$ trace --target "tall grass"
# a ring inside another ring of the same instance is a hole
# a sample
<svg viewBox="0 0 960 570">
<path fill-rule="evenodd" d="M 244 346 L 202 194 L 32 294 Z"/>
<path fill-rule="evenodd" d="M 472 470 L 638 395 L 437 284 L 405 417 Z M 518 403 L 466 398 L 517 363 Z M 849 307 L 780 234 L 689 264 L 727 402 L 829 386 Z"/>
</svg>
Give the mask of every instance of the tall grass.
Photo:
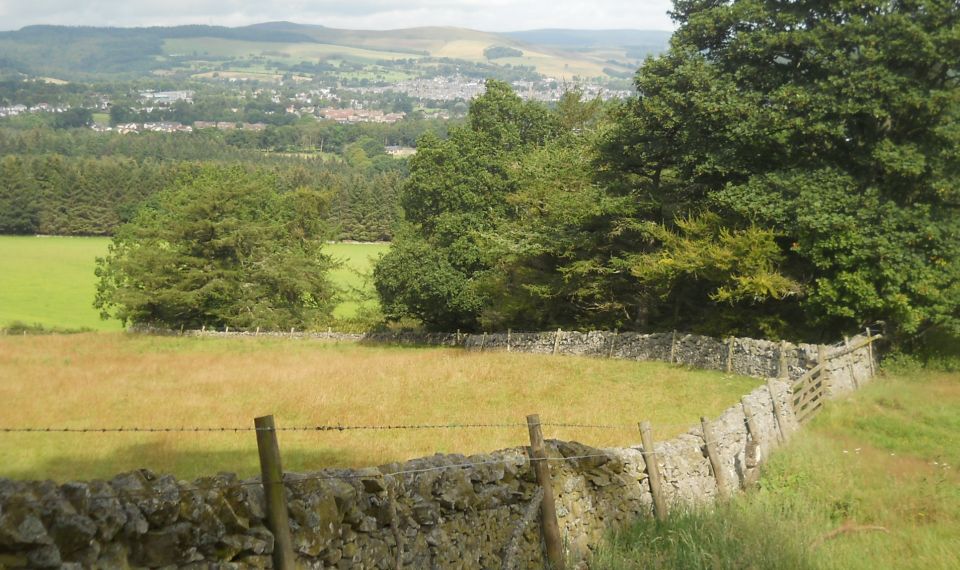
<svg viewBox="0 0 960 570">
<path fill-rule="evenodd" d="M 699 415 L 715 415 L 758 384 L 754 379 L 663 364 L 509 353 L 476 353 L 453 349 L 365 346 L 290 339 L 153 337 L 98 333 L 66 336 L 0 336 L 0 427 L 252 426 L 253 417 L 274 413 L 280 427 L 325 424 L 370 425 L 473 423 L 511 423 L 509 428 L 280 433 L 284 467 L 298 472 L 336 466 L 370 466 L 443 452 L 469 454 L 526 444 L 525 415 L 538 412 L 546 422 L 623 424 L 623 430 L 547 428 L 545 437 L 574 440 L 597 446 L 637 444 L 636 420 L 647 416 L 666 437 L 694 424 Z M 123 470 L 143 467 L 189 477 L 225 470 L 251 475 L 258 472 L 256 446 L 251 433 L 151 434 L 128 433 L 94 434 L 4 433 L 0 440 L 0 477 L 57 479 L 107 477 Z"/>
<path fill-rule="evenodd" d="M 766 465 L 758 487 L 724 505 L 705 510 L 678 512 L 662 525 L 648 519 L 617 535 L 598 553 L 591 568 L 680 568 L 685 569 L 764 568 L 867 569 L 889 568 L 944 569 L 960 568 L 960 445 L 960 375 L 928 371 L 880 378 L 856 395 L 832 405 Z"/>
</svg>

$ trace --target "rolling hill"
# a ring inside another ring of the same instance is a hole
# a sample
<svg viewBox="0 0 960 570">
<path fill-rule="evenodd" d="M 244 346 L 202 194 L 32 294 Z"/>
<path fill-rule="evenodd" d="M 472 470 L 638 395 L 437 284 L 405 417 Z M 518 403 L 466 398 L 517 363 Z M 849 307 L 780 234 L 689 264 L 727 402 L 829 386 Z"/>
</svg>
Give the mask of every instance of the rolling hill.
<svg viewBox="0 0 960 570">
<path fill-rule="evenodd" d="M 29 26 L 17 31 L 0 32 L 0 71 L 73 80 L 144 77 L 157 73 L 194 75 L 217 68 L 229 71 L 229 62 L 241 62 L 249 68 L 255 63 L 264 72 L 296 64 L 319 64 L 342 61 L 386 65 L 398 59 L 415 66 L 417 62 L 458 60 L 475 63 L 531 67 L 543 75 L 564 78 L 600 78 L 632 72 L 646 54 L 664 50 L 670 33 L 633 30 L 590 31 L 576 30 L 539 30 L 501 34 L 453 27 L 424 27 L 381 31 L 340 29 L 286 22 L 271 22 L 236 28 L 197 25 L 168 27 L 128 28 L 44 26 Z M 485 51 L 492 47 L 512 48 L 522 54 L 489 60 Z"/>
</svg>

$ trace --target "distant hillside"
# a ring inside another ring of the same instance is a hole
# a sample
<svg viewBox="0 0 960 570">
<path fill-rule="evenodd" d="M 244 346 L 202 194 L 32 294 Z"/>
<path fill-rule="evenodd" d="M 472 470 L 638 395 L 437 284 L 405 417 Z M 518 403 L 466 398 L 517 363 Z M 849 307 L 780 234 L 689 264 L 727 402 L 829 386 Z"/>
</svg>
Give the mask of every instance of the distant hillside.
<svg viewBox="0 0 960 570">
<path fill-rule="evenodd" d="M 460 60 L 478 65 L 528 67 L 544 75 L 563 79 L 630 76 L 645 54 L 664 50 L 670 33 L 633 30 L 590 31 L 576 30 L 539 30 L 502 34 L 450 27 L 427 27 L 380 31 L 339 29 L 285 22 L 271 22 L 236 28 L 198 25 L 138 28 L 31 26 L 13 32 L 0 32 L 0 71 L 76 80 L 151 76 L 237 76 L 278 77 L 289 70 L 341 68 L 348 61 L 354 74 L 365 71 L 373 78 L 391 73 L 391 61 L 405 60 L 403 73 L 416 75 L 416 58 L 431 58 L 430 66 L 439 61 Z M 520 56 L 488 58 L 489 53 L 516 54 Z"/>
<path fill-rule="evenodd" d="M 663 51 L 667 48 L 672 32 L 657 30 L 637 30 L 631 29 L 609 30 L 538 29 L 525 31 L 509 32 L 501 34 L 522 42 L 575 49 L 606 47 L 648 46 Z"/>
</svg>

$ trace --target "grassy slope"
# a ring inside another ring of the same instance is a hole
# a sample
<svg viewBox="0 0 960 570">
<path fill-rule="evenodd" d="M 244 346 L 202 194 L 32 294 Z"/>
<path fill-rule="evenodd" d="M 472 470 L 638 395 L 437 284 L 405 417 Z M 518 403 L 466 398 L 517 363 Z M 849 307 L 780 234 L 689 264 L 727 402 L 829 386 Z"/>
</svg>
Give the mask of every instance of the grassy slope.
<svg viewBox="0 0 960 570">
<path fill-rule="evenodd" d="M 348 318 L 356 315 L 363 309 L 376 309 L 378 305 L 375 299 L 369 297 L 373 293 L 372 283 L 370 277 L 374 262 L 381 254 L 385 254 L 389 249 L 389 244 L 383 243 L 366 244 L 362 243 L 338 243 L 329 245 L 325 250 L 336 259 L 342 261 L 343 265 L 332 273 L 331 277 L 339 286 L 348 290 L 345 294 L 345 300 L 338 305 L 334 312 L 334 316 L 338 318 Z"/>
<path fill-rule="evenodd" d="M 849 399 L 832 406 L 770 461 L 760 482 L 759 488 L 712 512 L 696 512 L 678 515 L 662 526 L 647 520 L 618 538 L 598 558 L 592 568 L 770 568 L 855 569 L 897 568 L 936 569 L 960 568 L 960 373 L 904 372 L 882 378 Z M 816 541 L 845 524 L 883 527 L 889 532 L 864 530 L 844 532 L 814 547 Z"/>
<path fill-rule="evenodd" d="M 431 56 L 459 59 L 476 62 L 489 62 L 482 52 L 492 45 L 512 46 L 524 52 L 522 57 L 499 59 L 494 63 L 532 66 L 542 73 L 553 76 L 571 77 L 575 75 L 583 77 L 603 77 L 603 67 L 616 67 L 596 57 L 537 46 L 527 45 L 496 34 L 456 28 L 412 28 L 414 29 L 382 32 L 348 31 L 334 35 L 326 34 L 318 39 L 329 43 L 296 43 L 258 42 L 213 38 L 168 39 L 164 41 L 164 52 L 168 54 L 190 54 L 224 56 L 246 58 L 262 55 L 272 61 L 292 63 L 308 60 L 346 59 L 359 62 L 372 63 L 378 60 L 417 59 L 410 51 L 429 52 Z"/>
<path fill-rule="evenodd" d="M 268 59 L 288 63 L 296 63 L 304 60 L 349 59 L 353 61 L 374 62 L 378 60 L 390 60 L 420 57 L 411 54 L 394 52 L 387 50 L 374 50 L 337 45 L 314 43 L 289 43 L 244 41 L 219 38 L 185 38 L 164 40 L 164 52 L 170 54 L 191 54 L 236 57 L 244 58 L 263 55 Z"/>
<path fill-rule="evenodd" d="M 94 259 L 106 253 L 109 238 L 34 237 L 0 236 L 0 326 L 19 320 L 29 324 L 39 323 L 49 327 L 72 328 L 89 328 L 97 330 L 117 330 L 121 328 L 117 321 L 102 321 L 92 305 L 95 292 Z M 333 272 L 332 279 L 341 287 L 363 287 L 363 281 L 356 272 L 368 272 L 371 267 L 371 260 L 388 248 L 387 244 L 330 244 L 327 251 L 345 262 L 345 266 Z M 353 294 L 335 309 L 335 317 L 351 317 L 363 306 L 376 307 L 375 301 L 359 301 Z"/>
<path fill-rule="evenodd" d="M 96 288 L 96 279 L 93 272 L 95 257 L 105 255 L 109 240 L 105 238 L 35 237 L 0 236 L 0 326 L 18 320 L 30 324 L 36 323 L 65 328 L 89 328 L 99 330 L 120 330 L 119 322 L 101 320 L 92 305 Z"/>
<path fill-rule="evenodd" d="M 636 444 L 638 409 L 653 421 L 659 433 L 670 436 L 692 425 L 699 414 L 714 415 L 758 384 L 755 379 L 687 369 L 667 364 L 503 353 L 470 353 L 454 349 L 379 347 L 267 338 L 226 339 L 134 336 L 119 334 L 0 336 L 0 427 L 83 426 L 251 426 L 253 417 L 274 413 L 279 425 L 446 423 L 513 423 L 511 428 L 280 433 L 285 468 L 296 471 L 348 465 L 366 466 L 441 452 L 472 453 L 525 444 L 525 415 L 537 412 L 547 422 L 624 424 L 623 430 L 549 428 L 544 435 L 598 445 Z M 255 437 L 250 432 L 165 434 L 147 433 L 77 434 L 15 433 L 0 438 L 0 476 L 30 478 L 106 477 L 121 471 L 143 467 L 189 477 L 228 469 L 250 475 L 257 472 Z"/>
</svg>

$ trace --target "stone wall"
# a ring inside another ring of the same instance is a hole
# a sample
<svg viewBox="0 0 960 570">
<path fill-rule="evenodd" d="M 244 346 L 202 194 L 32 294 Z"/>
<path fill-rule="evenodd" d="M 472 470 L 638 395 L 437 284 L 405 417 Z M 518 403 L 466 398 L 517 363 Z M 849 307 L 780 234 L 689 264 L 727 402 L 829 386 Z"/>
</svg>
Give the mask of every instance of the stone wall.
<svg viewBox="0 0 960 570">
<path fill-rule="evenodd" d="M 541 566 L 542 547 L 538 524 L 540 491 L 523 447 L 475 456 L 441 455 L 368 469 L 330 470 L 284 476 L 297 562 L 303 568 L 532 568 Z M 141 470 L 102 481 L 64 483 L 0 480 L 0 567 L 63 568 L 271 568 L 273 537 L 265 525 L 264 495 L 259 479 L 240 480 L 228 473 L 187 482 Z M 650 514 L 652 502 L 640 446 L 597 450 L 582 443 L 547 440 L 558 517 L 568 555 L 573 559 L 586 556 L 608 531 Z M 725 369 L 728 343 L 703 337 L 663 335 L 563 333 L 558 344 L 555 333 L 510 334 L 510 350 L 559 353 L 646 359 L 668 359 L 708 368 Z M 781 432 L 790 435 L 799 429 L 792 415 L 789 382 L 776 380 L 769 383 L 786 416 L 779 427 L 769 389 L 765 385 L 744 396 L 754 414 L 755 434 L 749 434 L 741 404 L 729 407 L 712 423 L 729 489 L 742 488 L 778 444 Z M 694 504 L 712 501 L 718 493 L 699 425 L 684 434 L 654 445 L 669 504 Z M 760 375 L 777 375 L 779 344 L 738 338 L 734 344 L 734 370 Z M 844 392 L 868 381 L 873 369 L 866 347 L 830 363 L 832 393 Z M 465 346 L 469 349 L 508 349 L 505 335 L 436 335 L 432 337 L 363 337 L 366 342 L 396 341 Z M 816 346 L 788 346 L 787 362 L 794 377 L 815 363 Z"/>
</svg>

